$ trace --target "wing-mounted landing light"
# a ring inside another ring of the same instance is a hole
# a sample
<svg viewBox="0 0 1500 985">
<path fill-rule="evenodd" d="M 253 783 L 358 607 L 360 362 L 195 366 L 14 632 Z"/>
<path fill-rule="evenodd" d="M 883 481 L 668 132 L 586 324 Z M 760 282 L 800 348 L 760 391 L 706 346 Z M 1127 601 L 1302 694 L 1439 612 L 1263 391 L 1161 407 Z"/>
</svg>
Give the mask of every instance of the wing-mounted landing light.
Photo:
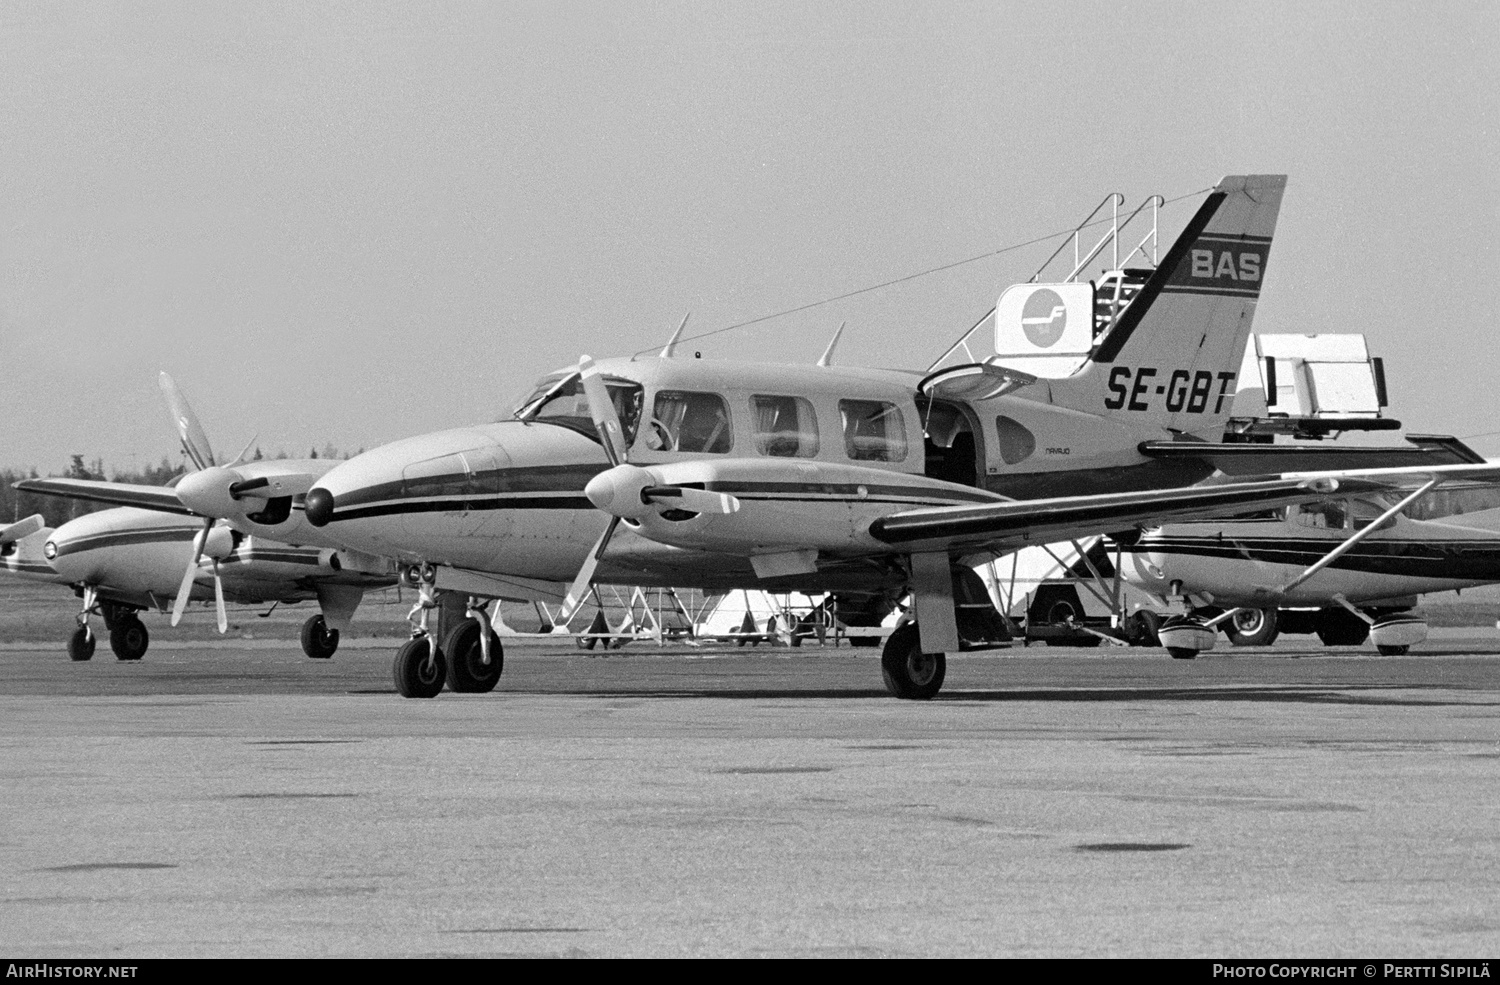
<svg viewBox="0 0 1500 985">
<path fill-rule="evenodd" d="M 660 508 L 685 510 L 697 513 L 734 513 L 741 505 L 735 497 L 686 486 L 663 484 L 659 475 L 652 470 L 630 464 L 622 427 L 602 376 L 591 358 L 586 355 L 579 360 L 582 387 L 589 404 L 591 416 L 612 467 L 596 476 L 586 485 L 585 494 L 596 507 L 611 516 L 611 520 L 588 555 L 569 589 L 557 619 L 558 624 L 568 623 L 586 597 L 597 567 L 622 519 L 639 520 Z"/>
<path fill-rule="evenodd" d="M 929 375 L 918 383 L 918 392 L 927 397 L 938 397 L 968 401 L 983 401 L 1007 394 L 1037 381 L 1035 376 L 1001 366 L 985 363 L 971 363 L 940 370 Z"/>
</svg>

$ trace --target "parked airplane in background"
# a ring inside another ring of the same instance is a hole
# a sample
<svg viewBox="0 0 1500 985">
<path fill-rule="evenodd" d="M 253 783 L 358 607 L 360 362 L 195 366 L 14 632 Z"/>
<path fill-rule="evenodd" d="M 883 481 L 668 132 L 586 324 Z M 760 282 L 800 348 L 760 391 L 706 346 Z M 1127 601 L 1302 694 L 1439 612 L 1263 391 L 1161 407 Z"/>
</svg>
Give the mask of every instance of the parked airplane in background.
<svg viewBox="0 0 1500 985">
<path fill-rule="evenodd" d="M 0 564 L 6 571 L 29 579 L 55 583 L 60 580 L 57 575 L 43 555 L 43 545 L 52 532 L 39 513 L 7 525 L 0 526 Z"/>
<path fill-rule="evenodd" d="M 75 587 L 83 601 L 78 628 L 67 643 L 72 660 L 90 660 L 96 641 L 88 616 L 102 614 L 114 653 L 121 660 L 139 660 L 149 646 L 149 634 L 137 613 L 151 608 L 165 612 L 175 593 L 172 622 L 175 626 L 188 599 L 216 602 L 219 632 L 227 630 L 226 600 L 242 604 L 287 603 L 316 599 L 322 611 L 303 623 L 301 645 L 310 658 L 331 658 L 365 591 L 394 584 L 391 567 L 373 571 L 345 567 L 339 552 L 325 548 L 296 547 L 243 535 L 224 524 L 213 525 L 205 541 L 199 519 L 128 507 L 90 513 L 58 526 L 47 540 L 44 549 L 58 580 Z M 184 589 L 182 570 L 196 553 L 191 578 Z"/>
<path fill-rule="evenodd" d="M 1500 582 L 1500 489 L 1493 485 L 1500 469 L 1480 459 L 1471 466 L 1403 476 L 1405 492 L 1387 491 L 1293 506 L 1254 518 L 1173 524 L 1146 533 L 1121 557 L 1124 580 L 1164 601 L 1178 600 L 1195 611 L 1207 630 L 1220 625 L 1236 645 L 1270 645 L 1280 632 L 1315 632 L 1325 645 L 1358 645 L 1371 637 L 1382 654 L 1403 653 L 1426 637 L 1426 621 L 1413 610 L 1419 595 Z M 1186 658 L 1213 646 L 1213 632 L 1163 639 L 1177 657 Z"/>
<path fill-rule="evenodd" d="M 75 587 L 84 605 L 67 650 L 74 660 L 90 660 L 96 644 L 88 616 L 101 613 L 117 656 L 123 660 L 139 659 L 149 646 L 149 634 L 136 613 L 148 609 L 165 609 L 173 597 L 171 624 L 176 626 L 190 600 L 215 600 L 220 633 L 227 629 L 226 599 L 247 604 L 317 599 L 322 611 L 305 622 L 300 639 L 305 653 L 318 659 L 331 656 L 366 590 L 395 584 L 394 566 L 389 560 L 323 545 L 292 505 L 314 478 L 337 463 L 331 460 L 281 460 L 217 465 L 201 425 L 170 377 L 163 372 L 158 379 L 186 454 L 198 468 L 167 488 L 64 478 L 31 478 L 15 484 L 19 489 L 86 500 L 133 504 L 84 515 L 61 525 L 44 541 L 45 560 L 60 580 Z M 303 537 L 298 547 L 266 535 L 269 530 Z"/>
<path fill-rule="evenodd" d="M 481 597 L 556 599 L 566 581 L 570 608 L 593 582 L 835 593 L 840 611 L 873 626 L 910 591 L 918 620 L 889 636 L 881 662 L 888 689 L 901 698 L 929 698 L 942 686 L 946 652 L 1000 639 L 997 614 L 978 614 L 964 566 L 1034 543 L 1187 517 L 1215 516 L 1320 498 L 1337 483 L 1270 480 L 1185 488 L 1213 473 L 1215 465 L 1184 448 L 1218 450 L 1264 271 L 1285 177 L 1227 177 L 1213 190 L 1154 273 L 1115 317 L 1085 366 L 1068 378 L 1043 380 L 989 363 L 971 363 L 930 373 L 809 366 L 716 363 L 668 358 L 590 362 L 545 377 L 509 420 L 407 439 L 362 454 L 323 475 L 306 496 L 306 519 L 343 544 L 400 559 L 405 582 L 419 586 L 429 606 L 443 590 Z M 433 696 L 443 687 L 444 655 L 422 622 L 395 659 L 398 688 L 408 696 Z M 461 679 L 492 688 L 480 649 L 500 647 L 472 599 L 460 653 L 447 648 Z M 1229 470 L 1265 472 L 1248 444 L 1235 455 Z"/>
</svg>

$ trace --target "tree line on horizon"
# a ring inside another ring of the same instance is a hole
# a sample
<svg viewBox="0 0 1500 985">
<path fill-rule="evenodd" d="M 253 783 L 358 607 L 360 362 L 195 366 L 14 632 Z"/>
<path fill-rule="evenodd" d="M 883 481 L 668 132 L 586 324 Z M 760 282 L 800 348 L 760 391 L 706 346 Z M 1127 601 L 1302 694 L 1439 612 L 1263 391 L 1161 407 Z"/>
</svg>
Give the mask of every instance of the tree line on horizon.
<svg viewBox="0 0 1500 985">
<path fill-rule="evenodd" d="M 47 526 L 54 527 L 83 515 L 112 507 L 108 504 L 88 502 L 16 490 L 13 484 L 24 479 L 43 477 L 34 467 L 29 470 L 0 468 L 0 525 L 39 513 L 44 517 Z M 101 457 L 86 463 L 82 454 L 72 454 L 69 468 L 61 473 L 48 473 L 48 477 L 59 477 L 98 480 L 137 485 L 164 486 L 190 469 L 185 461 L 174 462 L 165 454 L 158 463 L 132 471 L 106 467 Z M 312 448 L 307 458 L 344 459 L 351 457 L 349 453 L 337 451 L 330 443 L 321 450 Z M 292 457 L 283 450 L 268 456 L 258 446 L 248 460 L 255 461 L 266 459 L 283 460 Z"/>
</svg>

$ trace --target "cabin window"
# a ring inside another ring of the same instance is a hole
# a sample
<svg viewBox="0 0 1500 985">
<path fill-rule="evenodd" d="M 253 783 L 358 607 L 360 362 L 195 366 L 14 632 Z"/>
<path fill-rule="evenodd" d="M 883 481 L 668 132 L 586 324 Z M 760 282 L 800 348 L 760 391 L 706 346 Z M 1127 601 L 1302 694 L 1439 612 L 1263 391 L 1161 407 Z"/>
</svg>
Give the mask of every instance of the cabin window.
<svg viewBox="0 0 1500 985">
<path fill-rule="evenodd" d="M 1329 501 L 1320 503 L 1312 503 L 1289 507 L 1290 519 L 1299 526 L 1318 529 L 1345 529 L 1347 525 L 1347 504 L 1343 501 Z"/>
<path fill-rule="evenodd" d="M 1349 511 L 1354 529 L 1361 530 L 1368 527 L 1394 504 L 1394 500 L 1390 502 L 1385 502 L 1378 498 L 1369 499 L 1352 499 L 1348 501 Z M 1395 525 L 1396 521 L 1393 517 L 1384 522 L 1378 529 L 1387 529 Z"/>
<path fill-rule="evenodd" d="M 1431 520 L 1500 508 L 1500 488 L 1480 486 L 1460 487 L 1434 489 L 1404 509 L 1402 514 L 1413 520 Z"/>
<path fill-rule="evenodd" d="M 551 378 L 544 380 L 530 399 L 517 412 L 517 419 L 559 424 L 589 436 L 597 435 L 580 376 L 576 373 L 559 381 Z M 605 379 L 606 388 L 620 422 L 626 446 L 633 443 L 640 420 L 643 402 L 643 388 L 638 384 L 626 381 Z"/>
<path fill-rule="evenodd" d="M 904 418 L 899 408 L 893 403 L 867 400 L 840 400 L 839 405 L 847 456 L 853 461 L 903 462 L 907 456 L 907 445 Z"/>
<path fill-rule="evenodd" d="M 646 437 L 647 446 L 655 450 L 681 452 L 722 454 L 731 451 L 732 433 L 728 408 L 723 398 L 716 394 L 680 391 L 661 391 L 656 394 L 652 419 Z"/>
<path fill-rule="evenodd" d="M 765 456 L 811 458 L 817 456 L 819 444 L 815 413 L 809 401 L 801 397 L 756 395 L 751 397 L 756 451 Z"/>
<path fill-rule="evenodd" d="M 1006 416 L 998 416 L 996 420 L 997 441 L 1001 459 L 1006 465 L 1015 465 L 1025 460 L 1034 452 L 1036 445 L 1035 437 L 1031 431 L 1017 421 Z"/>
</svg>

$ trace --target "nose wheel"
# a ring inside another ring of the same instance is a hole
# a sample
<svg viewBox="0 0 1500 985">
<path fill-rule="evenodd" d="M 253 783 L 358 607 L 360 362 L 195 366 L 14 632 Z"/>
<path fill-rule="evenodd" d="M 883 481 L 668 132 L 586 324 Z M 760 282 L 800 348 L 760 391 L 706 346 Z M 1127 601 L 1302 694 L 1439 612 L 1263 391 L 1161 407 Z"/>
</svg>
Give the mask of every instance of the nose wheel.
<svg viewBox="0 0 1500 985">
<path fill-rule="evenodd" d="M 67 651 L 71 660 L 75 662 L 90 661 L 95 651 L 97 641 L 89 626 L 85 623 L 77 628 L 69 638 L 67 646 Z"/>
<path fill-rule="evenodd" d="M 448 633 L 442 648 L 448 661 L 447 682 L 450 689 L 457 693 L 487 693 L 495 688 L 503 672 L 503 649 L 497 636 L 492 630 L 486 611 L 487 602 L 479 602 L 471 598 L 464 619 Z"/>
<path fill-rule="evenodd" d="M 401 696 L 408 698 L 432 698 L 441 692 L 447 677 L 446 661 L 441 650 L 431 637 L 424 636 L 410 640 L 399 649 L 395 658 L 393 669 L 395 688 Z"/>
</svg>

